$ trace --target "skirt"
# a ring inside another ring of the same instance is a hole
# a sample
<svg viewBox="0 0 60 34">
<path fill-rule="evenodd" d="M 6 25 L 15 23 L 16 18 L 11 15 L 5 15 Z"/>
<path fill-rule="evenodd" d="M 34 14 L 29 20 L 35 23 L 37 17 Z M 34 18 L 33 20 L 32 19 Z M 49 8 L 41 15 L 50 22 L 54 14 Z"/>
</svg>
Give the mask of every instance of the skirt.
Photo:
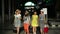
<svg viewBox="0 0 60 34">
<path fill-rule="evenodd" d="M 39 24 L 41 29 L 44 29 L 44 20 L 40 20 L 40 24 Z"/>
<path fill-rule="evenodd" d="M 14 26 L 17 27 L 21 27 L 21 21 L 19 20 L 15 20 L 14 22 Z"/>
<path fill-rule="evenodd" d="M 33 28 L 34 27 L 38 27 L 38 23 L 36 19 L 36 21 L 33 20 L 31 24 Z"/>
</svg>

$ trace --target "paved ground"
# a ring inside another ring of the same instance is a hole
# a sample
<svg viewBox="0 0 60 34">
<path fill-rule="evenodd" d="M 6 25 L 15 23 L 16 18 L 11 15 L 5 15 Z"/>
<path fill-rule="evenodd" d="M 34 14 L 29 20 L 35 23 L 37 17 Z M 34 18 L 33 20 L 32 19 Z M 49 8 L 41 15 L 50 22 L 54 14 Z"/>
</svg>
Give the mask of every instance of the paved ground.
<svg viewBox="0 0 60 34">
<path fill-rule="evenodd" d="M 17 34 L 15 33 L 17 32 L 12 30 L 13 26 L 12 28 L 13 24 L 12 25 L 10 21 L 10 23 L 6 21 L 4 24 L 4 28 L 0 22 L 0 34 Z M 49 30 L 48 34 L 60 34 L 60 28 L 56 27 L 57 28 L 51 28 L 53 29 L 49 28 Z M 20 34 L 24 34 L 24 31 L 22 27 L 21 30 Z M 39 32 L 39 28 L 38 27 L 37 34 L 41 34 Z M 32 34 L 32 32 L 30 30 L 30 34 Z M 33 29 L 29 29 L 31 30 Z M 3 29 L 4 29 L 4 30 L 3 31 Z"/>
<path fill-rule="evenodd" d="M 0 34 L 16 34 L 16 31 L 14 31 L 12 30 L 13 27 L 12 27 L 12 25 L 9 26 L 8 24 L 8 28 L 6 24 L 5 29 L 3 30 L 3 29 L 1 29 L 1 27 L 0 27 Z M 56 28 L 49 28 L 49 31 L 48 34 L 60 34 L 60 28 L 56 27 Z M 24 31 L 22 27 L 21 30 L 20 34 L 24 34 Z M 40 32 L 39 32 L 39 27 L 37 31 L 37 34 L 40 34 Z M 32 29 L 30 29 L 30 34 L 32 34 L 31 30 L 32 31 Z M 2 28 L 4 28 L 2 27 Z M 0 24 L 1 25 L 1 24 Z"/>
<path fill-rule="evenodd" d="M 60 34 L 60 29 L 49 29 L 49 30 L 48 34 Z M 4 30 L 3 33 L 1 29 L 0 32 L 2 34 L 16 34 L 16 31 L 10 30 Z M 24 34 L 24 33 L 23 29 L 20 33 L 20 34 Z M 40 34 L 38 30 L 37 33 L 38 34 Z M 32 34 L 32 32 L 29 33 Z"/>
</svg>

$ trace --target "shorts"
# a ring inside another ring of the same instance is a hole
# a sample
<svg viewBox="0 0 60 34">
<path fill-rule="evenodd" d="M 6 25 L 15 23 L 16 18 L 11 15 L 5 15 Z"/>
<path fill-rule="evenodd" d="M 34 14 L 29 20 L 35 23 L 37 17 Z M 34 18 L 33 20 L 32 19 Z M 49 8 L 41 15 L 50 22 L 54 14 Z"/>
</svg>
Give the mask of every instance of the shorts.
<svg viewBox="0 0 60 34">
<path fill-rule="evenodd" d="M 27 33 L 29 30 L 29 24 L 24 23 L 24 29 Z"/>
</svg>

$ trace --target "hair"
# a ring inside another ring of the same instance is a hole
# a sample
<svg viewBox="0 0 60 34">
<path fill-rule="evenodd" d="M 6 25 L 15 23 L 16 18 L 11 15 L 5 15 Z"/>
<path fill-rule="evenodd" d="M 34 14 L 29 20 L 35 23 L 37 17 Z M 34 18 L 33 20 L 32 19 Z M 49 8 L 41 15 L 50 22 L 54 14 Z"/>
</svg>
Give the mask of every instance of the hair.
<svg viewBox="0 0 60 34">
<path fill-rule="evenodd" d="M 45 13 L 43 11 L 40 12 Z"/>
<path fill-rule="evenodd" d="M 17 13 L 17 11 L 19 15 L 21 10 L 18 9 L 14 12 Z"/>
<path fill-rule="evenodd" d="M 19 11 L 15 11 L 15 15 L 17 12 Z"/>
<path fill-rule="evenodd" d="M 24 15 L 27 16 L 29 15 L 29 13 L 27 10 L 28 13 L 26 14 Z M 26 13 L 26 11 L 24 12 Z"/>
<path fill-rule="evenodd" d="M 37 15 L 37 12 L 36 11 L 33 12 L 35 13 L 36 12 Z"/>
<path fill-rule="evenodd" d="M 39 12 L 42 13 L 44 13 L 44 11 Z"/>
</svg>

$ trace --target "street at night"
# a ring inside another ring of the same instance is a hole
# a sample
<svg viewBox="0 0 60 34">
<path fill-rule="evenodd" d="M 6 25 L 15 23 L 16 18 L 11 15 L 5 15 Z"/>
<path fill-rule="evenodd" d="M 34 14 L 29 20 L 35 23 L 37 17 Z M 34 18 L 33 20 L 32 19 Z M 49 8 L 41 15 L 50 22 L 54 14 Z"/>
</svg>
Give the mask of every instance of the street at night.
<svg viewBox="0 0 60 34">
<path fill-rule="evenodd" d="M 40 21 L 39 22 L 40 18 L 39 18 L 41 13 L 41 11 L 44 13 L 44 16 L 42 17 L 41 18 L 43 18 L 42 20 L 44 19 L 45 21 L 43 21 L 46 22 L 46 24 L 48 24 L 48 34 L 60 34 L 60 0 L 0 0 L 0 4 L 2 4 L 0 5 L 0 34 L 16 34 L 17 33 L 17 29 L 18 27 L 16 28 L 14 25 L 16 25 L 16 24 L 14 24 L 15 21 L 14 21 L 15 17 L 14 17 L 18 13 L 19 14 L 19 12 L 18 11 L 21 11 L 21 14 L 19 15 L 19 18 L 22 18 L 20 19 L 21 23 L 19 23 L 20 26 L 19 27 L 20 27 L 20 31 L 19 31 L 19 34 L 25 34 L 25 31 L 24 31 L 24 24 L 25 22 L 24 22 L 24 19 L 25 17 L 24 16 L 27 16 L 25 14 L 26 11 L 28 11 L 29 14 L 30 21 L 29 21 L 30 23 L 29 24 L 30 26 L 29 26 L 29 32 L 30 34 L 33 34 L 33 32 L 34 30 L 33 30 L 34 29 L 31 23 L 32 23 L 33 18 L 32 18 L 33 13 L 36 12 L 36 15 L 37 15 L 36 21 L 38 22 L 38 27 L 37 28 L 35 28 L 35 30 L 37 30 L 36 33 L 34 32 L 35 34 L 41 34 L 40 28 L 41 30 Z M 34 24 L 33 25 L 37 23 L 34 22 Z M 35 18 L 36 16 L 34 17 Z M 28 18 L 25 18 L 28 19 Z M 45 16 L 45 18 L 44 17 Z M 37 19 L 39 19 L 37 20 Z M 17 12 L 16 11 L 17 11 Z M 28 15 L 28 14 L 27 15 Z M 35 14 L 34 14 L 35 15 Z M 17 18 L 18 19 L 18 18 Z M 17 21 L 17 20 L 16 21 Z M 28 21 L 28 20 L 27 20 Z M 19 22 L 19 21 L 18 21 Z M 26 26 L 27 27 L 27 26 Z M 43 27 L 43 26 L 42 26 Z M 43 28 L 42 28 L 43 29 Z"/>
</svg>

